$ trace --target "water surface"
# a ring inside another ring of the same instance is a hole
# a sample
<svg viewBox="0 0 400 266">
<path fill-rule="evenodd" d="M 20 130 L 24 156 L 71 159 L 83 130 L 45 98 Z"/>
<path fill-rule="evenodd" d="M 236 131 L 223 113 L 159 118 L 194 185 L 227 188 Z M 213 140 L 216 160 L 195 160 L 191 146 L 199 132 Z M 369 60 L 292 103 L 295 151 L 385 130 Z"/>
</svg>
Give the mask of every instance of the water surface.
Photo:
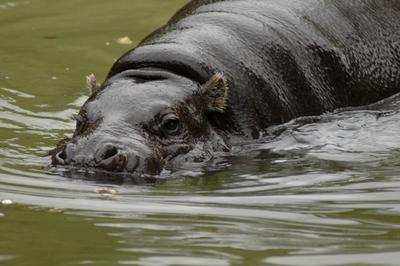
<svg viewBox="0 0 400 266">
<path fill-rule="evenodd" d="M 193 172 L 154 184 L 132 184 L 113 185 L 77 178 L 68 178 L 48 170 L 46 153 L 62 138 L 71 134 L 74 124 L 72 117 L 89 94 L 84 87 L 84 75 L 94 72 L 101 80 L 115 59 L 164 22 L 187 1 L 182 0 L 54 1 L 48 0 L 0 1 L 0 200 L 12 200 L 12 205 L 0 204 L 0 265 L 186 265 L 400 265 L 400 141 L 399 137 L 400 123 L 399 96 L 368 110 L 344 111 L 312 119 L 299 119 L 282 126 L 270 128 L 264 140 L 237 148 L 237 156 L 227 157 L 227 165 L 222 169 L 201 174 Z M 128 45 L 118 44 L 115 40 L 127 36 L 133 41 Z"/>
</svg>

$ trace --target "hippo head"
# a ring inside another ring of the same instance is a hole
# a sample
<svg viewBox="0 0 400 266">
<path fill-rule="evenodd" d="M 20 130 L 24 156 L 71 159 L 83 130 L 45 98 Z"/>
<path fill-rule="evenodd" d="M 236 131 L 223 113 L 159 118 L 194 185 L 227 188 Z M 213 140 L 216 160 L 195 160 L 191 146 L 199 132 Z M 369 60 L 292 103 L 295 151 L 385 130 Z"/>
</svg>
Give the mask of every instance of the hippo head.
<svg viewBox="0 0 400 266">
<path fill-rule="evenodd" d="M 94 168 L 108 171 L 140 174 L 159 175 L 163 169 L 176 169 L 183 162 L 200 162 L 210 160 L 215 151 L 228 151 L 229 149 L 223 138 L 211 125 L 207 119 L 211 112 L 224 112 L 228 89 L 226 79 L 220 74 L 215 74 L 205 84 L 200 84 L 187 78 L 161 70 L 147 69 L 141 70 L 128 70 L 111 77 L 102 84 L 96 84 L 94 77 L 89 78 L 89 83 L 92 88 L 92 94 L 83 106 L 76 118 L 76 128 L 72 138 L 67 141 L 61 142 L 55 150 L 51 152 L 53 165 L 69 165 L 81 168 Z"/>
</svg>

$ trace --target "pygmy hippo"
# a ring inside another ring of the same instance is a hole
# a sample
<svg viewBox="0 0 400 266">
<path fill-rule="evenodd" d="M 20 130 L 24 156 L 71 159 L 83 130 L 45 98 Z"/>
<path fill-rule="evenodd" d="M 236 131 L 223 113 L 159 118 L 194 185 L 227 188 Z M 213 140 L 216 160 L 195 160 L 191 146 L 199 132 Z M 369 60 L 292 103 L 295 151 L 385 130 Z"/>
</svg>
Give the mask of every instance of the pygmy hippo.
<svg viewBox="0 0 400 266">
<path fill-rule="evenodd" d="M 176 169 L 184 162 L 204 162 L 212 159 L 215 153 L 229 152 L 236 139 L 255 139 L 269 126 L 286 122 L 296 117 L 317 115 L 343 107 L 367 105 L 400 92 L 400 1 L 396 0 L 228 0 L 196 0 L 187 4 L 164 26 L 147 37 L 134 49 L 123 55 L 112 67 L 105 81 L 99 85 L 93 76 L 88 77 L 93 92 L 78 114 L 75 133 L 70 140 L 62 141 L 52 153 L 53 165 L 66 165 L 116 172 L 157 175 L 164 169 Z"/>
</svg>

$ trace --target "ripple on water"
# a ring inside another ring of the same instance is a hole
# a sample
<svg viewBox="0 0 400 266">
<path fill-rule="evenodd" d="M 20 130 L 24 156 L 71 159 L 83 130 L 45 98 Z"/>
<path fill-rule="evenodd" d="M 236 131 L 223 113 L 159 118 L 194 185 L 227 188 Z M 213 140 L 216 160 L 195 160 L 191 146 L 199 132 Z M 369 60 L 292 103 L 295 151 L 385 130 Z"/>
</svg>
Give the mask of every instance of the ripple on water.
<svg viewBox="0 0 400 266">
<path fill-rule="evenodd" d="M 399 153 L 399 113 L 394 112 L 376 119 L 376 111 L 350 111 L 325 115 L 312 123 L 292 122 L 286 125 L 282 134 L 263 143 L 252 144 L 248 153 L 245 146 L 238 155 L 227 159 L 230 165 L 224 169 L 201 175 L 183 178 L 176 177 L 153 185 L 135 185 L 131 184 L 113 185 L 80 179 L 69 179 L 57 174 L 47 175 L 42 167 L 50 162 L 48 157 L 43 159 L 42 155 L 74 125 L 70 117 L 86 97 L 81 98 L 71 103 L 70 108 L 59 112 L 33 112 L 18 106 L 15 97 L 27 97 L 17 91 L 2 90 L 13 96 L 0 98 L 0 126 L 3 130 L 0 151 L 0 197 L 24 205 L 47 209 L 58 208 L 65 210 L 62 215 L 90 220 L 96 228 L 107 231 L 109 236 L 117 245 L 112 252 L 119 252 L 117 263 L 127 265 L 231 265 L 235 264 L 254 265 L 318 265 L 329 260 L 335 265 L 365 263 L 391 265 L 400 258 L 400 254 L 392 251 L 400 248 L 399 224 L 400 210 Z M 97 260 L 81 260 L 82 263 L 97 263 Z M 100 191 L 114 191 L 106 197 Z M 0 255 L 0 261 L 14 258 Z M 42 142 L 44 137 L 50 138 L 53 142 Z M 21 141 L 27 138 L 34 140 L 29 143 Z M 4 220 L 9 216 L 5 210 Z"/>
<path fill-rule="evenodd" d="M 13 8 L 17 6 L 18 5 L 14 2 L 8 2 L 0 4 L 0 9 L 4 9 Z"/>
<path fill-rule="evenodd" d="M 8 261 L 13 259 L 13 256 L 5 255 L 0 255 L 0 262 L 3 261 Z"/>
<path fill-rule="evenodd" d="M 18 97 L 25 98 L 35 98 L 35 96 L 27 93 L 21 92 L 20 91 L 8 88 L 1 88 L 1 90 L 14 94 Z"/>
<path fill-rule="evenodd" d="M 392 113 L 384 115 L 379 111 L 347 111 L 347 112 L 323 115 L 319 118 L 319 122 L 315 123 L 304 123 L 302 119 L 295 120 L 289 123 L 286 130 L 276 139 L 271 142 L 260 145 L 259 149 L 268 149 L 278 153 L 289 153 L 300 152 L 308 156 L 314 157 L 318 159 L 345 162 L 363 162 L 379 160 L 391 155 L 393 151 L 400 149 L 400 140 L 394 137 L 400 129 L 399 121 L 400 119 L 400 112 L 394 110 Z"/>
<path fill-rule="evenodd" d="M 222 259 L 218 258 L 200 257 L 189 254 L 186 256 L 154 256 L 146 258 L 142 258 L 138 260 L 126 261 L 119 261 L 118 263 L 122 265 L 132 265 L 155 266 L 167 266 L 171 265 L 194 266 L 213 265 L 218 266 L 225 266 L 230 265 L 229 261 L 226 261 Z"/>
<path fill-rule="evenodd" d="M 356 254 L 333 255 L 306 255 L 298 256 L 276 257 L 269 258 L 264 261 L 269 265 L 303 266 L 328 265 L 336 266 L 343 265 L 357 265 L 362 264 L 363 266 L 366 262 L 369 265 L 391 265 L 395 266 L 399 265 L 400 252 L 384 252 L 380 253 Z"/>
</svg>

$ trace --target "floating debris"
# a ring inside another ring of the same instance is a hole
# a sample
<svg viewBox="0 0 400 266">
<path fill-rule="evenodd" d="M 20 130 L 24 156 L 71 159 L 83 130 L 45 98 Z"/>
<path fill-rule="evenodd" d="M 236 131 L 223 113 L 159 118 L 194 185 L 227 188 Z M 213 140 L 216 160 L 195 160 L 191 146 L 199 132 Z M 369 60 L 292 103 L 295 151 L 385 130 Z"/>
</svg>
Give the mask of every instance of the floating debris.
<svg viewBox="0 0 400 266">
<path fill-rule="evenodd" d="M 57 80 L 57 77 L 53 76 L 50 78 L 53 80 Z"/>
<path fill-rule="evenodd" d="M 118 38 L 117 37 L 116 41 L 118 44 L 127 45 L 132 44 L 132 40 L 127 36 L 122 37 Z"/>
<path fill-rule="evenodd" d="M 106 187 L 98 187 L 94 189 L 94 193 L 95 192 L 99 194 L 111 194 L 115 195 L 117 193 L 115 189 Z"/>
<path fill-rule="evenodd" d="M 106 46 L 110 46 L 112 44 L 110 42 L 106 42 L 105 44 Z"/>
<path fill-rule="evenodd" d="M 64 211 L 64 209 L 60 208 L 52 208 L 51 210 L 50 208 L 48 212 L 51 213 L 63 213 Z"/>
<path fill-rule="evenodd" d="M 102 197 L 107 198 L 113 198 L 114 196 L 117 192 L 115 189 L 107 187 L 98 187 L 94 189 L 94 192 L 98 194 Z"/>
<path fill-rule="evenodd" d="M 1 201 L 1 204 L 4 205 L 9 205 L 13 204 L 12 200 L 6 199 L 5 199 Z"/>
</svg>

